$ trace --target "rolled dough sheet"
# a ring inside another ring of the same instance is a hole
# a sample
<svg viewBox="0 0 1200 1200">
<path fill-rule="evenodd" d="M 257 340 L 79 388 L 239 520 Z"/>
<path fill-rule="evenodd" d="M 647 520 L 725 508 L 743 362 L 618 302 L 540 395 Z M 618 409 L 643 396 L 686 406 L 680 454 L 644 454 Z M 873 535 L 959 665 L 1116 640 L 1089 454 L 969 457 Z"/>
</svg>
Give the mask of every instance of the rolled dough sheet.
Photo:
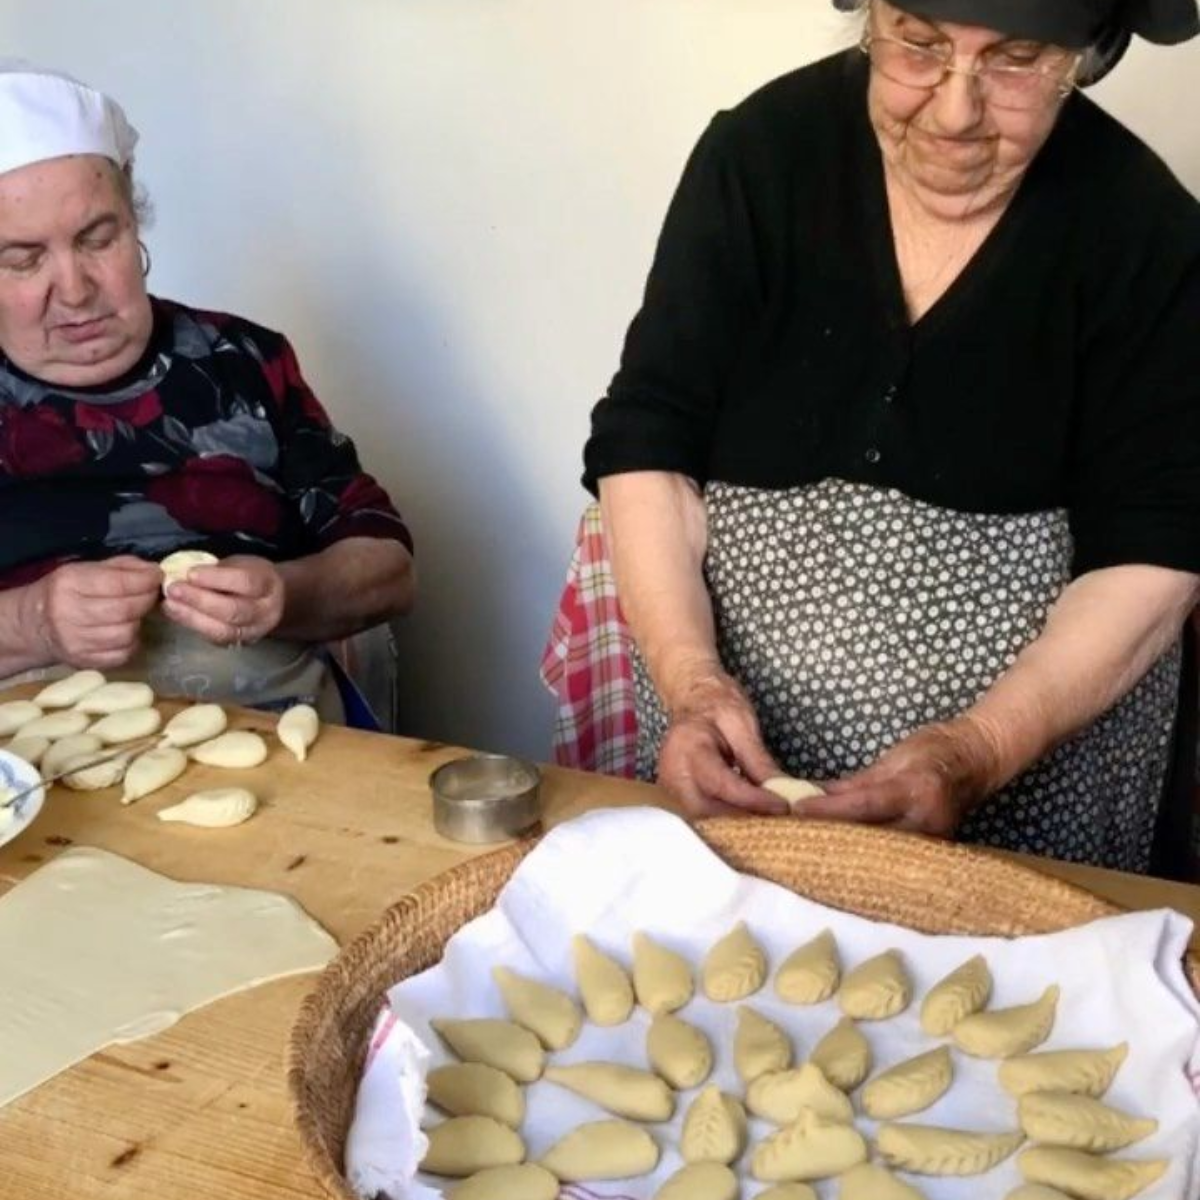
<svg viewBox="0 0 1200 1200">
<path fill-rule="evenodd" d="M 0 1107 L 107 1045 L 132 1041 L 166 1029 L 187 1013 L 220 998 L 280 977 L 321 969 L 338 950 L 335 940 L 291 898 L 267 891 L 173 881 L 117 855 L 91 847 L 68 850 L 0 898 Z"/>
</svg>

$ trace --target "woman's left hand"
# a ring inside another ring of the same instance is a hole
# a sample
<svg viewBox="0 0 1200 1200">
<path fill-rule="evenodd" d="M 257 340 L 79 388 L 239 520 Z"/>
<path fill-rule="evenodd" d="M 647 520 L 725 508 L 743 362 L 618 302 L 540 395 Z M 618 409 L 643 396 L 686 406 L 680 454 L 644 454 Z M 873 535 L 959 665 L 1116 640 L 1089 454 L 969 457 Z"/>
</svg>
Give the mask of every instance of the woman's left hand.
<svg viewBox="0 0 1200 1200">
<path fill-rule="evenodd" d="M 216 644 L 225 646 L 251 644 L 271 634 L 279 624 L 284 613 L 285 589 L 283 578 L 276 565 L 265 559 L 253 556 L 232 556 L 215 565 L 192 568 L 186 580 L 171 585 L 162 606 L 165 615 Z"/>
<path fill-rule="evenodd" d="M 965 816 L 994 789 L 997 755 L 983 728 L 967 716 L 921 729 L 888 750 L 872 766 L 852 776 L 822 784 L 827 794 L 804 799 L 793 810 L 799 816 L 883 825 L 943 837 L 951 837 Z"/>
</svg>

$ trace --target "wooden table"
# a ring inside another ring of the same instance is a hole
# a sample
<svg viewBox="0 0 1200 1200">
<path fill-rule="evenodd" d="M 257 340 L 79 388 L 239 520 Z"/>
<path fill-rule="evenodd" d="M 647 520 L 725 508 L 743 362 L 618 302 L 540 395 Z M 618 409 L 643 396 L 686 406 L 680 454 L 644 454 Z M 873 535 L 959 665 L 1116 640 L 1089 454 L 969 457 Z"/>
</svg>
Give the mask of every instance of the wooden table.
<svg viewBox="0 0 1200 1200">
<path fill-rule="evenodd" d="M 426 780 L 431 770 L 463 752 L 441 745 L 330 728 L 302 766 L 276 746 L 267 764 L 250 773 L 194 767 L 170 789 L 127 808 L 112 793 L 69 793 L 57 788 L 30 831 L 0 850 L 0 895 L 68 845 L 91 845 L 117 852 L 175 879 L 245 885 L 289 893 L 344 943 L 411 887 L 478 852 L 440 838 L 432 828 Z M 157 1200 L 273 1200 L 321 1195 L 305 1164 L 292 1122 L 282 1069 L 283 1050 L 294 1014 L 312 975 L 269 984 L 203 1008 L 158 1037 L 101 1052 L 0 1111 L 0 1200 L 78 1200 L 153 1197 Z M 265 807 L 250 823 L 232 830 L 208 831 L 157 822 L 153 813 L 195 787 L 245 782 L 259 792 Z M 666 803 L 655 788 L 548 767 L 543 791 L 549 825 L 592 807 Z M 1200 921 L 1200 889 L 1037 860 L 1035 865 L 1132 908 L 1172 906 Z M 248 728 L 271 728 L 271 719 L 247 712 L 235 724 Z"/>
</svg>

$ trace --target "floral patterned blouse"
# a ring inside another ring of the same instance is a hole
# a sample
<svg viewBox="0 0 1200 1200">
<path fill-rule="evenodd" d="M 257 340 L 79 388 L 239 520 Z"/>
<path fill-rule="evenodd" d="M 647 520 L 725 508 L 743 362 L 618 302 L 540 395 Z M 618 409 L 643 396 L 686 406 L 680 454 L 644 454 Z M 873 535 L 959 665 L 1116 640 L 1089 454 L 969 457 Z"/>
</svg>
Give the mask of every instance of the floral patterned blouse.
<svg viewBox="0 0 1200 1200">
<path fill-rule="evenodd" d="M 68 560 L 98 560 L 127 552 L 154 560 L 182 547 L 208 550 L 220 557 L 248 553 L 280 562 L 311 554 L 350 536 L 391 539 L 413 548 L 409 531 L 384 489 L 362 470 L 353 443 L 336 429 L 301 375 L 294 352 L 285 337 L 236 316 L 199 311 L 152 296 L 154 331 L 142 360 L 123 376 L 99 387 L 68 389 L 33 379 L 0 356 L 0 506 L 5 534 L 0 540 L 0 589 L 28 583 Z"/>
</svg>

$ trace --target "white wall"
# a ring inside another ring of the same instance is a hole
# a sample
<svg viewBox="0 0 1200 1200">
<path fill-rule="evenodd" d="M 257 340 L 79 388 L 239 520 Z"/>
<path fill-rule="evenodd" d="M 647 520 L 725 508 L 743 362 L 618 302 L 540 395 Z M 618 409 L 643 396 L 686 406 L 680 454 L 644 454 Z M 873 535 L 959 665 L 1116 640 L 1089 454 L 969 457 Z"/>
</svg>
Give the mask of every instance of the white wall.
<svg viewBox="0 0 1200 1200">
<path fill-rule="evenodd" d="M 202 5 L 163 0 L 2 0 L 0 51 L 58 65 L 116 94 L 144 135 L 138 169 L 159 210 L 150 240 L 155 291 L 197 304 L 238 311 L 289 333 L 315 388 L 404 509 L 416 535 L 421 576 L 420 611 L 402 628 L 406 732 L 546 756 L 552 711 L 535 673 L 585 497 L 577 482 L 588 411 L 607 383 L 641 288 L 661 215 L 685 155 L 711 113 L 768 79 L 847 41 L 849 25 L 822 0 L 205 0 Z M 1163 153 L 1193 190 L 1200 192 L 1194 80 L 1200 77 L 1200 44 L 1170 51 L 1139 47 L 1097 94 Z"/>
</svg>

